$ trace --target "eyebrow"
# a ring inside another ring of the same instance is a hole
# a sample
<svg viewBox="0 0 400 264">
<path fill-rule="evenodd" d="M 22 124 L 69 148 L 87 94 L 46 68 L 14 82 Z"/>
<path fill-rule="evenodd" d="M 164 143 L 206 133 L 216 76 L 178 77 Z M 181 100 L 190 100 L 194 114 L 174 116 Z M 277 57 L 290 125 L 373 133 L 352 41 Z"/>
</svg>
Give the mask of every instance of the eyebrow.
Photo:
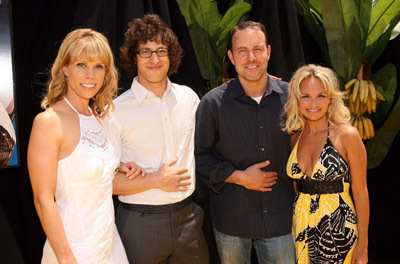
<svg viewBox="0 0 400 264">
<path fill-rule="evenodd" d="M 318 95 L 326 95 L 329 93 L 325 92 L 321 92 L 323 93 L 319 93 Z M 304 93 L 300 91 L 300 95 L 309 95 L 309 93 Z"/>
<path fill-rule="evenodd" d="M 159 44 L 163 46 L 158 46 L 154 48 L 156 49 L 164 48 L 168 49 L 169 48 L 165 45 L 163 44 Z M 141 49 L 147 49 L 151 50 L 151 47 L 147 46 L 142 46 Z"/>
<path fill-rule="evenodd" d="M 258 48 L 265 48 L 263 49 L 267 48 L 262 45 L 254 45 L 256 46 L 253 46 L 249 49 Z M 243 49 L 247 49 L 248 51 L 249 48 L 244 46 L 240 46 L 236 48 L 236 50 Z"/>
</svg>

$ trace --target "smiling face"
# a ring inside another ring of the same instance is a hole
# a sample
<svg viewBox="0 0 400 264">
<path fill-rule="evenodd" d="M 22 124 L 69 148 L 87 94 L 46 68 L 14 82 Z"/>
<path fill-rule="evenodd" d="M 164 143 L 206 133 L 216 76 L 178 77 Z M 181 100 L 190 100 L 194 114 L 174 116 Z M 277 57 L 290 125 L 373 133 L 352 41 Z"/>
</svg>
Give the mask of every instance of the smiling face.
<svg viewBox="0 0 400 264">
<path fill-rule="evenodd" d="M 67 88 L 66 95 L 83 99 L 88 100 L 96 95 L 102 86 L 105 76 L 105 65 L 98 59 L 94 59 L 89 61 L 85 56 L 81 54 L 76 60 L 71 62 L 69 65 L 63 66 L 62 70 L 64 74 L 67 78 Z"/>
<path fill-rule="evenodd" d="M 170 65 L 169 56 L 164 56 L 162 57 L 158 56 L 156 52 L 153 52 L 149 58 L 143 58 L 138 54 L 136 54 L 137 62 L 137 66 L 138 80 L 140 84 L 149 89 L 160 86 L 166 87 L 168 70 Z M 145 43 L 140 43 L 138 46 L 138 51 L 146 49 L 150 51 L 155 51 L 161 48 L 167 49 L 168 47 L 160 42 L 152 41 L 148 41 Z"/>
<path fill-rule="evenodd" d="M 298 101 L 299 111 L 307 120 L 312 121 L 317 121 L 323 118 L 327 118 L 328 107 L 331 101 L 327 94 L 326 90 L 323 84 L 318 77 L 310 77 L 303 80 L 300 84 L 300 89 L 301 95 Z"/>
<path fill-rule="evenodd" d="M 270 46 L 266 44 L 266 39 L 264 33 L 260 30 L 248 28 L 243 30 L 239 30 L 235 32 L 232 38 L 232 50 L 228 50 L 228 55 L 233 65 L 234 65 L 239 78 L 242 84 L 248 82 L 257 82 L 263 79 L 267 78 L 267 69 L 271 51 Z"/>
</svg>

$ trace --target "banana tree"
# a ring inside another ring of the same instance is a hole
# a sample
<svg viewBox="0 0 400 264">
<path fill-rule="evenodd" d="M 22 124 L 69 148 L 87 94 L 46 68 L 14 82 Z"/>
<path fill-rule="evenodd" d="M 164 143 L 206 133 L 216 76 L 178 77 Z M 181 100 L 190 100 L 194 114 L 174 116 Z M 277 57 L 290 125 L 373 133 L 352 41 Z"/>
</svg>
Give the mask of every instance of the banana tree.
<svg viewBox="0 0 400 264">
<path fill-rule="evenodd" d="M 383 52 L 388 42 L 398 35 L 397 26 L 400 20 L 400 0 L 381 0 L 377 1 L 367 0 L 296 0 L 297 11 L 304 17 L 305 26 L 314 38 L 319 46 L 324 59 L 328 65 L 337 72 L 345 85 L 354 78 L 374 82 L 374 88 L 385 97 L 385 101 L 378 102 L 375 113 L 367 114 L 377 129 L 374 137 L 366 141 L 368 157 L 368 168 L 370 169 L 378 166 L 386 155 L 397 133 L 400 129 L 400 101 L 394 103 L 394 95 L 397 85 L 395 66 L 391 64 L 387 65 L 375 73 L 371 73 L 372 66 Z M 360 111 L 357 115 L 364 115 L 365 109 Z M 350 107 L 353 102 L 350 97 L 349 102 Z M 343 84 L 343 89 L 347 88 Z M 352 91 L 355 92 L 355 86 Z"/>
<path fill-rule="evenodd" d="M 221 80 L 222 64 L 225 58 L 227 49 L 229 32 L 240 20 L 245 14 L 251 10 L 251 1 L 237 0 L 231 0 L 229 8 L 224 15 L 220 14 L 218 10 L 217 2 L 213 0 L 177 0 L 181 12 L 185 19 L 193 45 L 202 78 L 208 81 L 209 90 L 221 84 Z"/>
</svg>

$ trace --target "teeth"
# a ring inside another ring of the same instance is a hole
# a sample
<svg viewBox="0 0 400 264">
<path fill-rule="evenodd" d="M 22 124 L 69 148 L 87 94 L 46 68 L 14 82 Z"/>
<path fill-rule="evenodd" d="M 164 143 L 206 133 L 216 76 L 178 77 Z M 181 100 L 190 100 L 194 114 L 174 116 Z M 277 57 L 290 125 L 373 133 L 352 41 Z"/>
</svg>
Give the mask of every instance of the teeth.
<svg viewBox="0 0 400 264">
<path fill-rule="evenodd" d="M 87 88 L 91 88 L 95 86 L 95 84 L 83 84 L 81 85 Z"/>
</svg>

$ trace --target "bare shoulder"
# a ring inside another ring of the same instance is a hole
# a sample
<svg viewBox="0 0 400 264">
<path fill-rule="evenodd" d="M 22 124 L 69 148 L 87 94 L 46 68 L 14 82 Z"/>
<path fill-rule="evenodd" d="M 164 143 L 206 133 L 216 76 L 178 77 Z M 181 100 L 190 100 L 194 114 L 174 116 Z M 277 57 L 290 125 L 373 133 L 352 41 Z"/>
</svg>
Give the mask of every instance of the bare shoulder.
<svg viewBox="0 0 400 264">
<path fill-rule="evenodd" d="M 335 126 L 334 131 L 334 140 L 333 144 L 340 154 L 348 160 L 353 153 L 358 155 L 365 152 L 365 147 L 359 134 L 357 128 L 347 124 L 340 124 Z"/>
<path fill-rule="evenodd" d="M 295 133 L 291 134 L 291 150 L 293 149 L 297 142 L 300 136 L 301 132 L 302 131 L 296 131 L 298 132 L 293 132 Z"/>
<path fill-rule="evenodd" d="M 64 158 L 72 152 L 80 140 L 80 128 L 78 115 L 63 101 L 59 101 L 41 113 L 36 116 L 32 128 L 30 140 L 31 147 L 41 148 L 45 143 L 48 147 L 49 153 L 56 155 L 58 159 Z"/>
<path fill-rule="evenodd" d="M 65 105 L 61 102 L 57 102 L 52 106 L 37 115 L 34 120 L 32 130 L 37 130 L 46 135 L 51 134 L 60 135 L 62 132 L 63 124 L 68 124 L 69 120 L 75 116 L 73 112 L 69 109 L 65 107 Z"/>
<path fill-rule="evenodd" d="M 358 130 L 354 127 L 348 124 L 338 124 L 340 125 L 336 125 L 335 131 L 339 140 L 345 144 L 350 142 L 348 141 L 352 141 L 357 140 L 357 141 L 361 140 Z"/>
<path fill-rule="evenodd" d="M 47 130 L 52 130 L 56 128 L 57 126 L 61 126 L 61 122 L 59 114 L 52 108 L 49 108 L 44 111 L 38 114 L 35 118 L 33 124 L 33 128 L 42 130 L 46 131 Z"/>
</svg>

